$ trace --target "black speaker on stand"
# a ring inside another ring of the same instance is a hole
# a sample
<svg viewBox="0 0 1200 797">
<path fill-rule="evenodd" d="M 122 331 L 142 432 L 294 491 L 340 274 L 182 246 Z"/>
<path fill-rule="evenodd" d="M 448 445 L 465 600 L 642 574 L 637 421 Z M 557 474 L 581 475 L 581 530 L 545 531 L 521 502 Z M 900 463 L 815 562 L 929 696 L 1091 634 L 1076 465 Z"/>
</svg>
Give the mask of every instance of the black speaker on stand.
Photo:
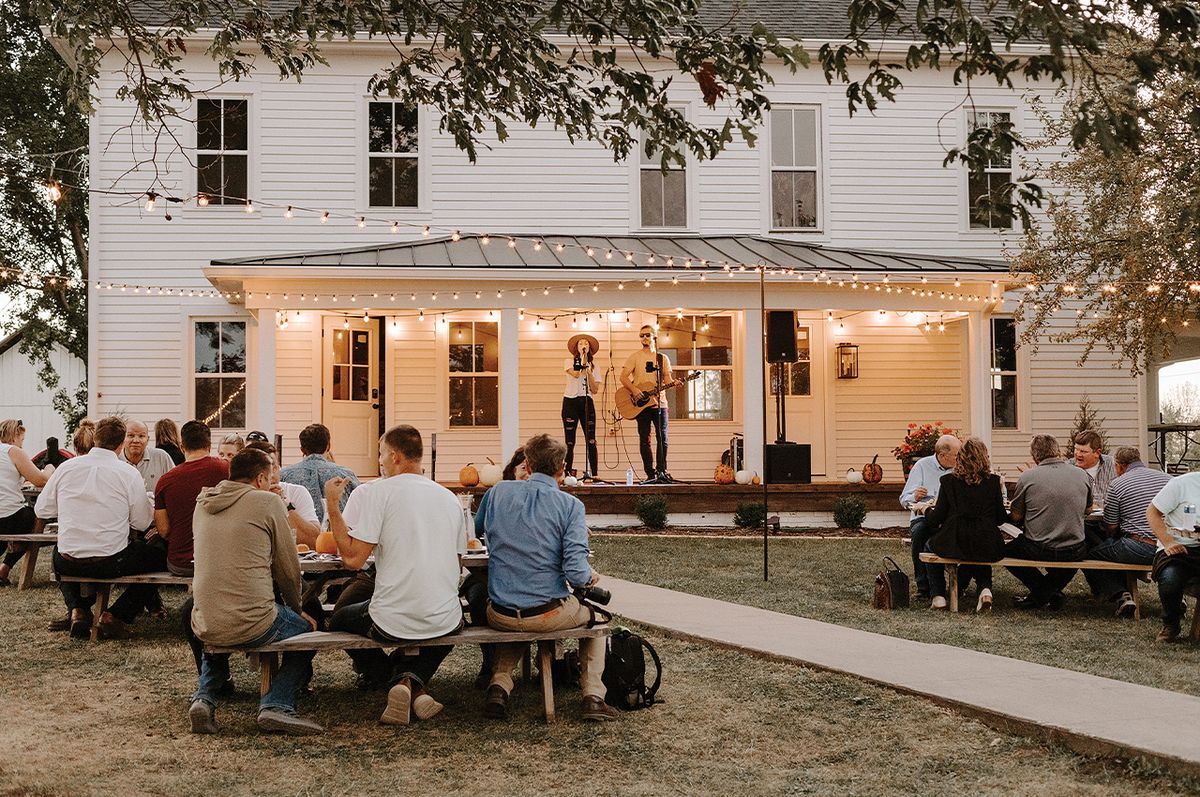
<svg viewBox="0 0 1200 797">
<path fill-rule="evenodd" d="M 796 338 L 796 321 L 794 311 L 768 311 L 767 316 L 767 362 L 774 364 L 779 363 L 792 363 L 798 360 L 798 352 Z"/>
<path fill-rule="evenodd" d="M 807 444 L 786 443 L 767 444 L 764 468 L 764 477 L 767 484 L 811 484 L 811 446 Z"/>
</svg>

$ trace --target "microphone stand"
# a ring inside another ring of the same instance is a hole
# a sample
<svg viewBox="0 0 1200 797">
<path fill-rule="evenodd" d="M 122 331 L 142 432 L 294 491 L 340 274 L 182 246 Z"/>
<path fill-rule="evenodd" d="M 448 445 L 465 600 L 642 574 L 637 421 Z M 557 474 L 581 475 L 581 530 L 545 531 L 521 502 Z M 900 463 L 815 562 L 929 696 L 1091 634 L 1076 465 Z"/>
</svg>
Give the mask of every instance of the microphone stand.
<svg viewBox="0 0 1200 797">
<path fill-rule="evenodd" d="M 591 372 L 592 362 L 580 360 L 582 380 L 584 391 L 584 454 L 585 465 L 583 474 L 580 478 L 581 482 L 597 483 L 601 481 L 597 476 L 591 472 L 591 450 L 594 445 L 598 452 L 598 441 L 593 442 L 588 438 L 589 418 L 594 429 L 596 421 L 591 389 L 592 385 Z"/>
</svg>

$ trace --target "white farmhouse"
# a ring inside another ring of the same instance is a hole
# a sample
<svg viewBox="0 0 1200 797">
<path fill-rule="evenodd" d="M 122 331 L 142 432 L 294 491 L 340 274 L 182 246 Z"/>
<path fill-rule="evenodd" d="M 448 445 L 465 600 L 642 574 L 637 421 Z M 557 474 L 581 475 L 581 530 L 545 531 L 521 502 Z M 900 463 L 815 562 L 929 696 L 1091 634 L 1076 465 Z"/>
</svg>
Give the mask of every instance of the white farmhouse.
<svg viewBox="0 0 1200 797">
<path fill-rule="evenodd" d="M 788 439 L 809 446 L 813 481 L 834 481 L 879 453 L 888 482 L 901 478 L 891 453 L 911 423 L 940 421 L 991 442 L 999 468 L 1013 474 L 1033 432 L 1065 434 L 1085 392 L 1106 418 L 1111 444 L 1141 444 L 1146 424 L 1140 381 L 1101 354 L 1077 368 L 1078 346 L 1017 347 L 1004 251 L 1018 242 L 1019 231 L 971 208 L 981 190 L 961 168 L 943 168 L 945 148 L 964 139 L 971 124 L 1007 117 L 1023 132 L 1036 132 L 1030 97 L 1046 87 L 973 87 L 973 109 L 947 71 L 908 74 L 897 103 L 850 118 L 842 86 L 828 86 L 818 69 L 776 73 L 770 117 L 755 148 L 736 142 L 714 160 L 663 173 L 656 162 L 617 162 L 597 144 L 572 144 L 553 129 L 512 126 L 506 143 L 491 142 L 471 165 L 427 108 L 410 109 L 367 94 L 367 79 L 386 62 L 388 47 L 358 40 L 328 44 L 329 65 L 296 82 L 280 82 L 265 70 L 240 83 L 221 83 L 198 41 L 186 63 L 193 86 L 213 86 L 174 129 L 184 151 L 155 150 L 153 137 L 130 127 L 131 109 L 113 98 L 122 80 L 115 61 L 102 79 L 91 134 L 92 186 L 128 191 L 131 197 L 93 194 L 91 209 L 90 415 L 119 408 L 136 418 L 203 418 L 219 430 L 259 429 L 284 435 L 286 460 L 297 458 L 296 434 L 314 420 L 332 427 L 335 457 L 365 475 L 377 474 L 375 439 L 389 424 L 410 423 L 437 439 L 437 477 L 451 481 L 466 462 L 503 461 L 526 436 L 540 431 L 559 432 L 566 341 L 579 330 L 601 341 L 600 476 L 621 481 L 629 464 L 640 472 L 634 423 L 613 420 L 615 378 L 643 323 L 658 325 L 660 347 L 678 370 L 701 375 L 670 395 L 669 468 L 677 478 L 707 480 L 733 436 L 744 435 L 747 468 L 762 471 L 761 444 L 776 439 L 775 405 L 764 364 L 764 309 L 793 312 L 799 361 L 783 367 Z M 793 14 L 789 2 L 746 5 L 775 31 L 815 46 L 843 30 L 841 4 L 829 3 L 826 14 Z M 682 78 L 673 99 L 699 124 L 721 119 Z M 157 175 L 166 181 L 152 211 L 139 196 Z M 997 185 L 1023 170 L 1018 158 L 990 170 Z M 838 364 L 856 357 L 856 379 Z"/>
</svg>

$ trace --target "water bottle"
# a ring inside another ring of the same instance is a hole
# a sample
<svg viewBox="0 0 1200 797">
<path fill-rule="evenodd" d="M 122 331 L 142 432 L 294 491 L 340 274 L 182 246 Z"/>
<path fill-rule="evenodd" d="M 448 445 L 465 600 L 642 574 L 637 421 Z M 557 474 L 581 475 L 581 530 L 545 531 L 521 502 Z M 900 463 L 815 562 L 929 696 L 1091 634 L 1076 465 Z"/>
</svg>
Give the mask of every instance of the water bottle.
<svg viewBox="0 0 1200 797">
<path fill-rule="evenodd" d="M 628 466 L 626 473 L 625 482 L 626 486 L 633 486 L 634 480 L 635 475 L 632 466 Z M 1195 509 L 1193 506 L 1192 510 L 1194 514 Z"/>
<path fill-rule="evenodd" d="M 1196 524 L 1196 516 L 1197 508 L 1194 503 L 1189 503 L 1184 506 L 1184 528 L 1189 529 L 1193 529 Z"/>
</svg>

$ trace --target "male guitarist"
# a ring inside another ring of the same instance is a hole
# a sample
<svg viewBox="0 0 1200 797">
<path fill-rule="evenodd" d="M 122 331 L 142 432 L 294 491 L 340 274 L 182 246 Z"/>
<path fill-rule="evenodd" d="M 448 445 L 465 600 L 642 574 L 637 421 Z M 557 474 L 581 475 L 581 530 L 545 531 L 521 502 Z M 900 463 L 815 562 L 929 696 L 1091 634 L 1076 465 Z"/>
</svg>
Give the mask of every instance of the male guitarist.
<svg viewBox="0 0 1200 797">
<path fill-rule="evenodd" d="M 653 327 L 645 325 L 640 328 L 639 337 L 642 348 L 628 357 L 620 374 L 620 383 L 629 390 L 636 403 L 646 397 L 646 391 L 657 389 L 658 391 L 636 417 L 642 463 L 647 476 L 647 481 L 668 483 L 672 480 L 667 471 L 667 437 L 668 407 L 667 398 L 663 388 L 672 382 L 672 370 L 669 360 L 656 350 L 656 336 Z M 657 443 L 656 457 L 651 457 L 651 432 L 652 426 Z"/>
</svg>

